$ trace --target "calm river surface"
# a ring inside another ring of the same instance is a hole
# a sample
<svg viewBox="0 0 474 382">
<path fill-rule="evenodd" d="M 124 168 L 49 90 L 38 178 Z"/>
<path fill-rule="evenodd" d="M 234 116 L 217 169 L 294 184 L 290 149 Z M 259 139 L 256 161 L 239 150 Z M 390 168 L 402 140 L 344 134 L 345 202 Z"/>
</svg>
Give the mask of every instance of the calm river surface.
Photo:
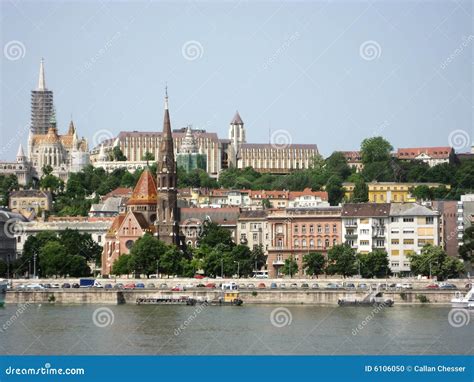
<svg viewBox="0 0 474 382">
<path fill-rule="evenodd" d="M 460 327 L 453 327 L 448 320 L 450 307 L 416 306 L 397 306 L 377 310 L 371 307 L 357 307 L 246 305 L 241 307 L 187 306 L 140 306 L 130 305 L 110 306 L 88 305 L 73 306 L 31 305 L 21 308 L 13 304 L 0 309 L 0 354 L 276 354 L 474 354 L 474 312 L 463 312 L 466 316 L 460 318 L 471 322 Z"/>
</svg>

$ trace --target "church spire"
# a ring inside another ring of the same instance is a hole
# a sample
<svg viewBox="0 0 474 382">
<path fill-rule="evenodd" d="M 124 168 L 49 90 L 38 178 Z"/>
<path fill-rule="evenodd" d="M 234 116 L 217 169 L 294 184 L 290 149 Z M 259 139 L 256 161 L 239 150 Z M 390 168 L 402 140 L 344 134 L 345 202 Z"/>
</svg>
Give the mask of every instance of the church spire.
<svg viewBox="0 0 474 382">
<path fill-rule="evenodd" d="M 44 91 L 45 90 L 46 90 L 45 80 L 44 67 L 44 60 L 42 57 L 40 64 L 40 68 L 38 86 L 38 90 Z"/>
</svg>

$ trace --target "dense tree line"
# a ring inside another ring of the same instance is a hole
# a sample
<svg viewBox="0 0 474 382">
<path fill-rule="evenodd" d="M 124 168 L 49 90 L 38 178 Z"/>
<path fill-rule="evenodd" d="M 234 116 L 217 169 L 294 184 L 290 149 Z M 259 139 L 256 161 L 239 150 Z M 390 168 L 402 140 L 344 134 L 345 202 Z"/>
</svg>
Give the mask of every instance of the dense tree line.
<svg viewBox="0 0 474 382">
<path fill-rule="evenodd" d="M 23 255 L 10 265 L 10 273 L 18 276 L 33 275 L 35 262 L 36 264 L 36 275 L 40 277 L 66 276 L 77 277 L 91 275 L 91 270 L 88 264 L 92 262 L 99 266 L 102 247 L 96 243 L 88 233 L 81 233 L 76 230 L 67 229 L 58 233 L 51 231 L 47 231 L 41 232 L 33 236 L 29 236 L 25 242 L 23 249 Z"/>
</svg>

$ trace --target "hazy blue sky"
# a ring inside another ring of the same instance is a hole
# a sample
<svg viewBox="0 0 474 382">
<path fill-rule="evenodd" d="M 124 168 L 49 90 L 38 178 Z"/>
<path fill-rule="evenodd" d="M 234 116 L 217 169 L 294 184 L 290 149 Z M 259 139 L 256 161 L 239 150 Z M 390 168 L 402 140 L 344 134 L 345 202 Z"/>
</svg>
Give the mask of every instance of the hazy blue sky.
<svg viewBox="0 0 474 382">
<path fill-rule="evenodd" d="M 472 94 L 473 9 L 471 1 L 395 1 L 231 2 L 164 2 L 20 1 L 14 0 L 1 2 L 1 126 L 0 159 L 14 159 L 19 142 L 26 144 L 30 113 L 30 90 L 36 87 L 40 57 L 45 57 L 47 87 L 53 90 L 60 132 L 66 131 L 71 112 L 79 132 L 90 140 L 90 147 L 99 138 L 125 130 L 157 131 L 162 129 L 164 85 L 168 82 L 172 127 L 177 128 L 190 124 L 216 132 L 223 138 L 227 138 L 228 124 L 237 108 L 246 124 L 248 142 L 269 142 L 269 130 L 286 130 L 294 143 L 316 143 L 325 156 L 336 150 L 358 149 L 361 139 L 373 135 L 384 135 L 396 147 L 449 144 L 450 137 L 460 151 L 467 151 L 473 139 Z"/>
</svg>

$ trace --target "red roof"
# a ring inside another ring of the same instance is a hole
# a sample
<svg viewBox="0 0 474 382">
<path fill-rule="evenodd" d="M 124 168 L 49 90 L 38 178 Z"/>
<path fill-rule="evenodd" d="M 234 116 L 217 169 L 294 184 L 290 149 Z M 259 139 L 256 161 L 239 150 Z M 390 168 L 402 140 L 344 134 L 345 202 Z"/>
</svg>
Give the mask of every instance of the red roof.
<svg viewBox="0 0 474 382">
<path fill-rule="evenodd" d="M 130 205 L 157 204 L 157 188 L 156 183 L 152 174 L 147 168 L 141 175 L 133 191 L 132 195 L 126 204 Z"/>
<path fill-rule="evenodd" d="M 397 151 L 397 157 L 400 159 L 412 159 L 422 154 L 425 154 L 432 158 L 439 159 L 448 159 L 451 154 L 453 149 L 448 146 L 443 147 L 427 147 L 405 148 L 399 148 Z"/>
<path fill-rule="evenodd" d="M 290 191 L 289 194 L 289 200 L 293 200 L 298 197 L 305 196 L 311 196 L 320 197 L 322 200 L 327 201 L 328 199 L 328 193 L 325 191 L 313 191 L 309 188 L 306 188 L 302 191 Z"/>
</svg>

